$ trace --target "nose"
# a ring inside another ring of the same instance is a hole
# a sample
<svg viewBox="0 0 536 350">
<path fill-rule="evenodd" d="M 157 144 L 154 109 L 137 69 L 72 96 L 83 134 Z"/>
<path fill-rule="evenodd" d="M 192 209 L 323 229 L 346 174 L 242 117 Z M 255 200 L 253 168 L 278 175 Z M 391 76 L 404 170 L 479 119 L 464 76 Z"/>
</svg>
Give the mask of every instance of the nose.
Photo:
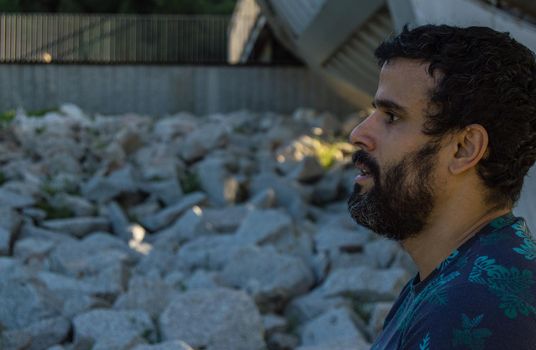
<svg viewBox="0 0 536 350">
<path fill-rule="evenodd" d="M 376 146 L 374 134 L 374 113 L 372 113 L 364 120 L 356 126 L 355 126 L 350 135 L 349 140 L 350 143 L 370 153 Z"/>
</svg>

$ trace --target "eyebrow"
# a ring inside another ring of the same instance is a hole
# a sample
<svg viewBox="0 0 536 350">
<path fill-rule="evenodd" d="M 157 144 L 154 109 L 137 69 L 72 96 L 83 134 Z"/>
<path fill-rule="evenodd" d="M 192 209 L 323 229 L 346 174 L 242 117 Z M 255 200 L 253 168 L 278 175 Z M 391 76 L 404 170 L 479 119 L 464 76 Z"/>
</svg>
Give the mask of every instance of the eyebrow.
<svg viewBox="0 0 536 350">
<path fill-rule="evenodd" d="M 376 99 L 372 102 L 372 106 L 375 108 L 381 107 L 382 108 L 392 110 L 400 114 L 407 115 L 408 115 L 407 109 L 406 108 L 391 100 L 385 99 Z"/>
</svg>

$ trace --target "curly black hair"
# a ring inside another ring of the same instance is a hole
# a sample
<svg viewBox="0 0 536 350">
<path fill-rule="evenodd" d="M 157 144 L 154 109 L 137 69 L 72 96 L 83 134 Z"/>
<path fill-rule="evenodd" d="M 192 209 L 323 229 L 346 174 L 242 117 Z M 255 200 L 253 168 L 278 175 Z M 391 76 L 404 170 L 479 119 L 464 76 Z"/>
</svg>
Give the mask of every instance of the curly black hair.
<svg viewBox="0 0 536 350">
<path fill-rule="evenodd" d="M 382 43 L 375 51 L 380 67 L 390 60 L 397 58 L 406 58 L 420 60 L 429 64 L 428 73 L 432 76 L 436 70 L 440 72 L 439 81 L 430 98 L 432 109 L 438 113 L 428 113 L 422 130 L 425 134 L 438 137 L 461 130 L 471 124 L 481 124 L 489 134 L 489 144 L 487 154 L 477 165 L 478 174 L 489 191 L 486 202 L 502 208 L 511 208 L 519 198 L 525 175 L 536 160 L 536 65 L 534 53 L 510 37 L 509 33 L 501 33 L 485 27 L 474 27 L 462 28 L 444 25 L 425 25 L 409 30 L 407 25 L 400 34 Z"/>
</svg>

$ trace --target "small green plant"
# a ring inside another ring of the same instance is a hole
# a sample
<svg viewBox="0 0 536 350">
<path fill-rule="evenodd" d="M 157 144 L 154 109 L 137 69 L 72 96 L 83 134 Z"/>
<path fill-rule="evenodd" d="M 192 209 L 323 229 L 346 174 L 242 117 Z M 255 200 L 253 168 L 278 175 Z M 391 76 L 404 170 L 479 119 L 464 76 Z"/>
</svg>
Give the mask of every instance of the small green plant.
<svg viewBox="0 0 536 350">
<path fill-rule="evenodd" d="M 42 117 L 48 113 L 50 112 L 54 112 L 58 110 L 57 108 L 45 108 L 43 109 L 39 109 L 27 112 L 27 116 L 30 117 Z"/>
<path fill-rule="evenodd" d="M 0 123 L 4 124 L 8 124 L 9 123 L 14 119 L 16 115 L 16 111 L 14 110 L 9 110 L 2 113 L 0 113 Z"/>
<path fill-rule="evenodd" d="M 0 186 L 4 184 L 7 180 L 6 176 L 0 169 Z"/>
<path fill-rule="evenodd" d="M 64 206 L 60 207 L 55 207 L 50 205 L 47 201 L 43 200 L 40 200 L 36 205 L 36 207 L 46 212 L 47 218 L 48 219 L 61 219 L 73 217 L 74 215 L 73 211 L 71 209 Z"/>
<path fill-rule="evenodd" d="M 201 187 L 199 178 L 197 174 L 189 171 L 186 171 L 183 176 L 180 177 L 180 183 L 184 193 L 191 193 L 196 191 L 200 191 Z"/>
</svg>

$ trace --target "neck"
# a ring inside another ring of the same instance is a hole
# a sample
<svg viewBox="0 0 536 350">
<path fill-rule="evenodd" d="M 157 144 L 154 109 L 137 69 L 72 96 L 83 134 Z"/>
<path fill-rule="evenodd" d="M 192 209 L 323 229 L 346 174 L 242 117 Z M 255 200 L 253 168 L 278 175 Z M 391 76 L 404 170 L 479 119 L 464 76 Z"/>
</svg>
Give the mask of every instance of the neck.
<svg viewBox="0 0 536 350">
<path fill-rule="evenodd" d="M 413 237 L 407 239 L 402 242 L 402 246 L 411 255 L 419 270 L 419 276 L 421 281 L 425 279 L 430 273 L 456 249 L 476 234 L 487 224 L 494 219 L 509 212 L 511 209 L 492 209 L 470 210 L 469 206 L 465 206 L 449 212 L 451 216 L 444 213 L 431 215 L 429 222 L 425 229 Z"/>
</svg>

